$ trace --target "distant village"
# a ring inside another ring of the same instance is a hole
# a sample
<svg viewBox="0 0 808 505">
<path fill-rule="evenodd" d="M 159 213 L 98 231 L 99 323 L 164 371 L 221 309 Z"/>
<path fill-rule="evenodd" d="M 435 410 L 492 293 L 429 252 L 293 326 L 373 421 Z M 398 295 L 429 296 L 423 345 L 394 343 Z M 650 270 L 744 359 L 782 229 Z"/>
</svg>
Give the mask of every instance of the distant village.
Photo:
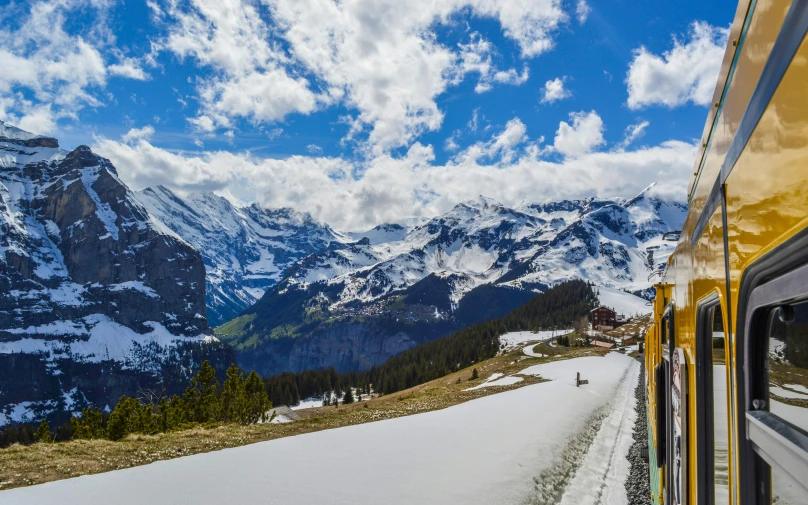
<svg viewBox="0 0 808 505">
<path fill-rule="evenodd" d="M 591 329 L 586 332 L 590 340 L 590 345 L 611 349 L 617 347 L 625 347 L 643 343 L 645 334 L 650 322 L 650 314 L 632 317 L 617 312 L 610 307 L 600 305 L 590 312 L 589 320 Z"/>
</svg>

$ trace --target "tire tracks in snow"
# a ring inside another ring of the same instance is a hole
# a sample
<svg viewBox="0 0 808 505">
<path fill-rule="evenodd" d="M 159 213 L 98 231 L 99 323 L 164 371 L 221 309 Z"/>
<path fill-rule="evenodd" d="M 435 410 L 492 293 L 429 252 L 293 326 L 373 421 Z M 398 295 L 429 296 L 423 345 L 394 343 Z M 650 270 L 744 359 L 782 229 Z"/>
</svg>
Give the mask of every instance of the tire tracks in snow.
<svg viewBox="0 0 808 505">
<path fill-rule="evenodd" d="M 630 467 L 626 455 L 633 440 L 632 433 L 635 417 L 634 406 L 635 400 L 634 396 L 639 366 L 635 363 L 626 369 L 610 401 L 593 412 L 586 420 L 580 431 L 568 441 L 557 461 L 534 479 L 534 495 L 525 501 L 525 505 L 565 505 L 602 504 L 607 505 L 627 503 L 624 482 Z"/>
</svg>

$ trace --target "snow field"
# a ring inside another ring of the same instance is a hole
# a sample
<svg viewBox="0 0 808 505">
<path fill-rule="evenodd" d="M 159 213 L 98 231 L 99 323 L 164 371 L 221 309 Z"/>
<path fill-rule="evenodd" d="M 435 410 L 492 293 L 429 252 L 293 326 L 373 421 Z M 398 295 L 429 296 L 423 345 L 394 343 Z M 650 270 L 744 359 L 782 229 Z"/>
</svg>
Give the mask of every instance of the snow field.
<svg viewBox="0 0 808 505">
<path fill-rule="evenodd" d="M 505 348 L 509 349 L 530 342 L 544 341 L 552 338 L 556 336 L 564 335 L 572 332 L 572 329 L 560 329 L 556 330 L 551 330 L 534 332 L 528 331 L 512 332 L 506 333 L 500 336 L 500 343 L 505 345 Z"/>
<path fill-rule="evenodd" d="M 296 505 L 327 503 L 332 505 L 423 504 L 527 504 L 535 494 L 533 479 L 559 463 L 568 440 L 575 439 L 591 416 L 601 411 L 616 412 L 621 395 L 633 392 L 638 362 L 621 354 L 612 353 L 604 357 L 588 357 L 535 365 L 520 373 L 540 375 L 550 381 L 496 394 L 438 411 L 291 437 L 105 473 L 1 492 L 0 503 L 7 505 L 57 502 L 63 505 L 107 504 L 112 496 L 117 504 L 182 504 L 254 503 Z M 610 439 L 618 446 L 609 461 L 617 461 L 622 451 L 621 438 L 610 435 L 631 417 L 616 415 L 613 429 L 606 424 L 596 430 L 612 429 L 599 437 L 604 442 L 594 446 L 597 452 L 607 450 Z M 591 383 L 576 389 L 573 381 L 577 370 Z M 595 461 L 586 468 L 602 469 L 604 465 Z M 618 475 L 617 471 L 606 470 L 605 476 Z M 571 485 L 584 486 L 577 479 L 577 473 Z"/>
<path fill-rule="evenodd" d="M 652 312 L 652 307 L 647 305 L 648 301 L 632 294 L 616 289 L 604 287 L 597 287 L 600 304 L 612 308 L 619 314 L 623 314 L 627 317 L 631 317 L 638 315 L 648 314 Z"/>
<path fill-rule="evenodd" d="M 464 391 L 468 391 L 475 390 L 487 387 L 498 386 L 506 386 L 510 385 L 515 384 L 522 381 L 524 379 L 522 377 L 510 376 L 505 376 L 501 373 L 494 373 L 483 383 L 473 387 L 465 389 Z"/>
</svg>

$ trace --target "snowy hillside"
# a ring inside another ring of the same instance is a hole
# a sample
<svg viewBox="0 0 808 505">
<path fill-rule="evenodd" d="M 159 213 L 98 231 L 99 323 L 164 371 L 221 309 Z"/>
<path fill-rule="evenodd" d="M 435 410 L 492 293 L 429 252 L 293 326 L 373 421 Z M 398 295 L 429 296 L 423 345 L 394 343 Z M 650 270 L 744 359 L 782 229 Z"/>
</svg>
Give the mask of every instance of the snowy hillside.
<svg viewBox="0 0 808 505">
<path fill-rule="evenodd" d="M 53 413 L 66 412 L 92 402 L 102 407 L 122 394 L 133 394 L 139 383 L 144 388 L 171 357 L 178 358 L 176 347 L 212 340 L 212 333 L 205 317 L 204 288 L 204 266 L 197 251 L 166 229 L 145 210 L 120 180 L 112 164 L 83 145 L 70 152 L 60 149 L 56 139 L 31 134 L 0 122 L 0 317 L 0 424 Z"/>
<path fill-rule="evenodd" d="M 206 269 L 208 320 L 212 326 L 217 326 L 235 317 L 261 297 L 267 288 L 277 283 L 288 266 L 310 254 L 326 250 L 333 242 L 345 239 L 336 236 L 329 227 L 312 219 L 310 215 L 287 209 L 265 209 L 254 204 L 240 209 L 224 198 L 211 193 L 193 194 L 183 198 L 159 185 L 137 193 L 137 199 L 168 228 L 196 248 L 202 254 Z"/>
<path fill-rule="evenodd" d="M 636 418 L 634 390 L 638 380 L 639 362 L 621 354 L 611 353 L 604 357 L 577 358 L 528 367 L 519 374 L 542 376 L 545 382 L 489 396 L 441 410 L 406 417 L 317 432 L 141 466 L 2 492 L 3 502 L 9 505 L 57 502 L 66 505 L 108 502 L 111 495 L 118 504 L 221 503 L 280 503 L 290 505 L 324 503 L 338 505 L 415 504 L 506 504 L 541 503 L 627 505 L 628 501 L 624 484 L 630 468 L 627 457 Z M 590 381 L 586 386 L 576 387 L 574 381 L 577 371 Z"/>
<path fill-rule="evenodd" d="M 652 312 L 652 308 L 649 301 L 626 292 L 612 288 L 600 287 L 597 288 L 600 304 L 611 308 L 619 314 L 629 317 L 633 317 L 637 315 L 647 314 Z"/>
</svg>

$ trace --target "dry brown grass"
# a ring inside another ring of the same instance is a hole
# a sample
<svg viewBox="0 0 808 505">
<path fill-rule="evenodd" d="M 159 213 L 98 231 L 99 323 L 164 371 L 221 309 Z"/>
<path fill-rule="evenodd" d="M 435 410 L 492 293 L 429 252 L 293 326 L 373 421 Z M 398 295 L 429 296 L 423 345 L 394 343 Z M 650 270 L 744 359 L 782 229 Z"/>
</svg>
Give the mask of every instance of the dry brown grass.
<svg viewBox="0 0 808 505">
<path fill-rule="evenodd" d="M 649 314 L 634 318 L 629 322 L 619 327 L 604 333 L 605 336 L 613 338 L 619 338 L 631 336 L 639 336 L 645 333 L 652 322 L 651 315 Z"/>
<path fill-rule="evenodd" d="M 399 417 L 441 409 L 481 397 L 542 382 L 541 378 L 527 375 L 522 382 L 508 386 L 483 388 L 471 391 L 463 390 L 482 382 L 493 373 L 514 374 L 531 365 L 554 360 L 590 355 L 604 355 L 604 351 L 592 348 L 573 348 L 563 349 L 549 348 L 556 355 L 545 358 L 526 358 L 517 350 L 483 362 L 458 372 L 410 389 L 346 406 L 314 408 L 296 411 L 303 419 L 292 423 L 242 426 L 232 424 L 203 426 L 155 435 L 131 435 L 122 441 L 92 440 L 79 440 L 52 444 L 40 443 L 28 446 L 14 445 L 0 451 L 0 490 L 43 483 L 56 480 L 126 468 L 174 458 L 323 430 Z M 471 370 L 476 366 L 480 378 L 470 382 Z"/>
</svg>

